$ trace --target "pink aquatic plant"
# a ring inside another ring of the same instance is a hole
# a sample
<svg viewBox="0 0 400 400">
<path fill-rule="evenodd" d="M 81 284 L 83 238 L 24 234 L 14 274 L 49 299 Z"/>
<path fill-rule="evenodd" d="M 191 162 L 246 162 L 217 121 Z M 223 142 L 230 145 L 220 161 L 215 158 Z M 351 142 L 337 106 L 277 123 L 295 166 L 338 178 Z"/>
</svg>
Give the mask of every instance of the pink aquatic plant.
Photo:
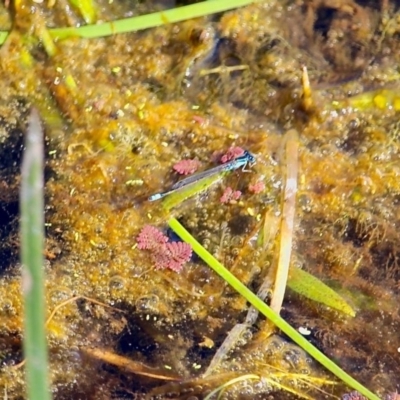
<svg viewBox="0 0 400 400">
<path fill-rule="evenodd" d="M 193 115 L 192 117 L 193 121 L 201 125 L 205 125 L 206 121 L 207 120 L 203 117 L 199 115 Z"/>
<path fill-rule="evenodd" d="M 156 269 L 170 269 L 176 272 L 180 272 L 182 269 L 184 264 L 189 261 L 192 255 L 192 249 L 189 244 L 182 242 L 169 242 L 169 238 L 156 228 L 146 224 L 142 229 L 137 238 L 138 248 L 149 251 Z"/>
<path fill-rule="evenodd" d="M 265 189 L 265 183 L 262 181 L 257 181 L 256 183 L 252 184 L 249 185 L 248 189 L 251 193 L 258 194 L 264 191 Z"/>
<path fill-rule="evenodd" d="M 397 392 L 390 393 L 385 396 L 384 400 L 400 400 L 400 394 L 396 391 Z"/>
<path fill-rule="evenodd" d="M 342 396 L 342 400 L 368 400 L 358 392 L 356 391 L 352 391 L 352 392 L 345 394 Z"/>
<path fill-rule="evenodd" d="M 160 246 L 165 245 L 168 241 L 168 237 L 164 235 L 161 231 L 154 227 L 149 225 L 147 225 L 142 228 L 137 238 L 138 248 L 143 249 L 152 250 Z"/>
<path fill-rule="evenodd" d="M 154 253 L 153 261 L 155 261 L 156 269 L 163 269 L 167 268 L 172 270 L 176 272 L 180 272 L 184 264 L 190 260 L 192 255 L 192 249 L 190 245 L 186 243 L 182 242 L 171 242 L 166 244 L 165 248 L 160 253 L 160 255 Z"/>
<path fill-rule="evenodd" d="M 229 202 L 238 200 L 242 194 L 241 191 L 232 191 L 234 190 L 230 187 L 227 187 L 224 191 L 224 192 L 221 198 L 220 197 L 220 202 L 224 204 Z"/>
<path fill-rule="evenodd" d="M 235 159 L 243 155 L 245 150 L 240 147 L 232 147 L 228 149 L 228 150 L 221 158 L 221 163 L 225 163 Z"/>
<path fill-rule="evenodd" d="M 187 175 L 192 174 L 197 171 L 201 163 L 197 160 L 188 159 L 186 160 L 182 160 L 176 163 L 173 167 L 173 169 L 177 172 L 182 175 Z"/>
</svg>

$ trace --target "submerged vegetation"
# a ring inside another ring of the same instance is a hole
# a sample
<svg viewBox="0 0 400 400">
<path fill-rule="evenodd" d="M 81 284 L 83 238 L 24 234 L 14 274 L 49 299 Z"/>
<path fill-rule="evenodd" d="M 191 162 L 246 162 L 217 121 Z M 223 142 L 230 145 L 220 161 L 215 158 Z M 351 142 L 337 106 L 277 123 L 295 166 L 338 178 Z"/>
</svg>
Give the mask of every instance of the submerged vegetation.
<svg viewBox="0 0 400 400">
<path fill-rule="evenodd" d="M 95 2 L 2 3 L 0 11 L 2 30 L 10 30 L 0 50 L 0 79 L 3 91 L 0 106 L 0 267 L 1 356 L 0 389 L 12 400 L 26 397 L 22 350 L 23 318 L 20 279 L 18 224 L 19 205 L 20 163 L 30 107 L 36 106 L 45 124 L 45 255 L 47 335 L 51 386 L 54 399 L 245 399 L 339 398 L 353 389 L 323 368 L 251 306 L 264 300 L 278 313 L 309 342 L 375 394 L 362 392 L 374 400 L 400 392 L 399 254 L 400 144 L 398 83 L 400 12 L 396 1 L 373 2 L 346 0 L 277 1 L 269 0 L 211 16 L 162 25 L 147 30 L 94 38 L 57 34 L 57 28 L 126 18 L 163 10 L 161 3 Z M 150 195 L 170 189 L 192 160 L 201 171 L 216 165 L 228 149 L 246 149 L 256 156 L 257 164 L 205 178 L 156 202 L 147 201 Z M 258 296 L 243 298 L 227 282 L 247 293 L 249 289 Z M 229 271 L 218 269 L 219 277 L 210 267 L 222 265 Z M 352 392 L 343 398 L 362 397 Z M 147 235 L 155 235 L 150 247 Z"/>
</svg>

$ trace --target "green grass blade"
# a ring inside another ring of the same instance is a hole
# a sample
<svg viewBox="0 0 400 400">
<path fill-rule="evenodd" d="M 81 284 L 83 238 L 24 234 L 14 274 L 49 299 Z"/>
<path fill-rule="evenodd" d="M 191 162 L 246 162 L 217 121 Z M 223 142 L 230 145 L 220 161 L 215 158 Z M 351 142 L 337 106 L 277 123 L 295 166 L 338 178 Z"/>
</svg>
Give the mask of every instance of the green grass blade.
<svg viewBox="0 0 400 400">
<path fill-rule="evenodd" d="M 51 57 L 55 56 L 57 52 L 57 49 L 55 45 L 52 37 L 49 31 L 44 25 L 39 27 L 38 28 L 36 32 L 38 38 L 41 42 L 48 56 Z"/>
<path fill-rule="evenodd" d="M 254 0 L 209 0 L 198 3 L 167 10 L 105 23 L 99 24 L 88 25 L 76 28 L 76 27 L 59 28 L 49 29 L 51 36 L 56 40 L 72 37 L 95 38 L 109 36 L 116 34 L 132 32 L 152 28 L 170 23 L 174 23 L 230 10 L 254 3 Z M 0 32 L 0 45 L 4 43 L 9 33 L 10 32 Z"/>
<path fill-rule="evenodd" d="M 297 293 L 312 300 L 342 312 L 353 317 L 355 316 L 355 312 L 349 304 L 336 292 L 324 283 L 314 276 L 305 271 L 298 268 L 291 268 L 288 283 L 288 287 Z"/>
<path fill-rule="evenodd" d="M 92 0 L 69 0 L 70 4 L 78 10 L 87 24 L 93 24 L 96 20 L 96 11 L 94 3 Z"/>
<path fill-rule="evenodd" d="M 31 114 L 25 143 L 26 147 L 23 158 L 21 176 L 20 208 L 21 212 L 21 252 L 22 274 L 22 286 L 24 301 L 24 353 L 26 360 L 27 397 L 30 400 L 50 400 L 51 396 L 49 391 L 48 372 L 48 360 L 45 325 L 44 266 L 43 252 L 44 242 L 43 157 L 43 134 L 38 113 L 35 109 Z"/>
<path fill-rule="evenodd" d="M 356 390 L 370 400 L 380 400 L 377 396 L 366 388 L 344 371 L 330 359 L 317 349 L 276 313 L 242 283 L 202 246 L 175 218 L 171 218 L 168 222 L 169 225 L 181 239 L 192 246 L 194 252 L 251 304 L 280 329 L 311 356 L 350 387 Z"/>
<path fill-rule="evenodd" d="M 204 16 L 229 10 L 250 4 L 254 2 L 253 0 L 211 0 L 159 12 L 149 14 L 96 25 L 89 25 L 77 28 L 72 27 L 68 28 L 60 28 L 49 30 L 55 39 L 62 39 L 67 37 L 76 36 L 86 38 L 91 38 L 107 36 L 141 30 L 155 27 L 170 23 L 174 23 L 190 19 Z"/>
<path fill-rule="evenodd" d="M 0 44 L 3 44 L 6 40 L 10 32 L 7 32 L 3 31 L 1 32 L 0 33 Z"/>
</svg>

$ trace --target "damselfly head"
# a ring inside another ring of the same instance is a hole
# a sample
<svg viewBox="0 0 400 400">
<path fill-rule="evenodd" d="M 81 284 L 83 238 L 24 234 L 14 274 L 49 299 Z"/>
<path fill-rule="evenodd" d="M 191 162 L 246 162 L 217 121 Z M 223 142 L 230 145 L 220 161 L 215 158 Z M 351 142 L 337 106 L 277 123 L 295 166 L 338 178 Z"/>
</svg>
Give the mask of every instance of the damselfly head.
<svg viewBox="0 0 400 400">
<path fill-rule="evenodd" d="M 251 153 L 249 151 L 245 150 L 243 158 L 244 157 L 248 158 L 247 159 L 249 164 L 253 164 L 257 161 L 256 160 L 255 156 Z"/>
</svg>

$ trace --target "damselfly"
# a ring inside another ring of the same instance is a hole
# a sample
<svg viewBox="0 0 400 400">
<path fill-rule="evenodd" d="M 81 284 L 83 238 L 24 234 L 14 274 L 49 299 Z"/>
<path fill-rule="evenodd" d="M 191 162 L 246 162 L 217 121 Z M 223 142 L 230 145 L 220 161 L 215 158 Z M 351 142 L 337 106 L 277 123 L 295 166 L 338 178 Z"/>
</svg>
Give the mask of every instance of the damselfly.
<svg viewBox="0 0 400 400">
<path fill-rule="evenodd" d="M 242 155 L 230 161 L 207 170 L 192 175 L 184 179 L 177 182 L 167 191 L 154 194 L 147 199 L 150 201 L 155 201 L 160 199 L 189 185 L 193 184 L 200 181 L 200 180 L 222 172 L 232 171 L 246 166 L 247 164 L 251 165 L 255 163 L 255 156 L 246 150 Z"/>
</svg>

